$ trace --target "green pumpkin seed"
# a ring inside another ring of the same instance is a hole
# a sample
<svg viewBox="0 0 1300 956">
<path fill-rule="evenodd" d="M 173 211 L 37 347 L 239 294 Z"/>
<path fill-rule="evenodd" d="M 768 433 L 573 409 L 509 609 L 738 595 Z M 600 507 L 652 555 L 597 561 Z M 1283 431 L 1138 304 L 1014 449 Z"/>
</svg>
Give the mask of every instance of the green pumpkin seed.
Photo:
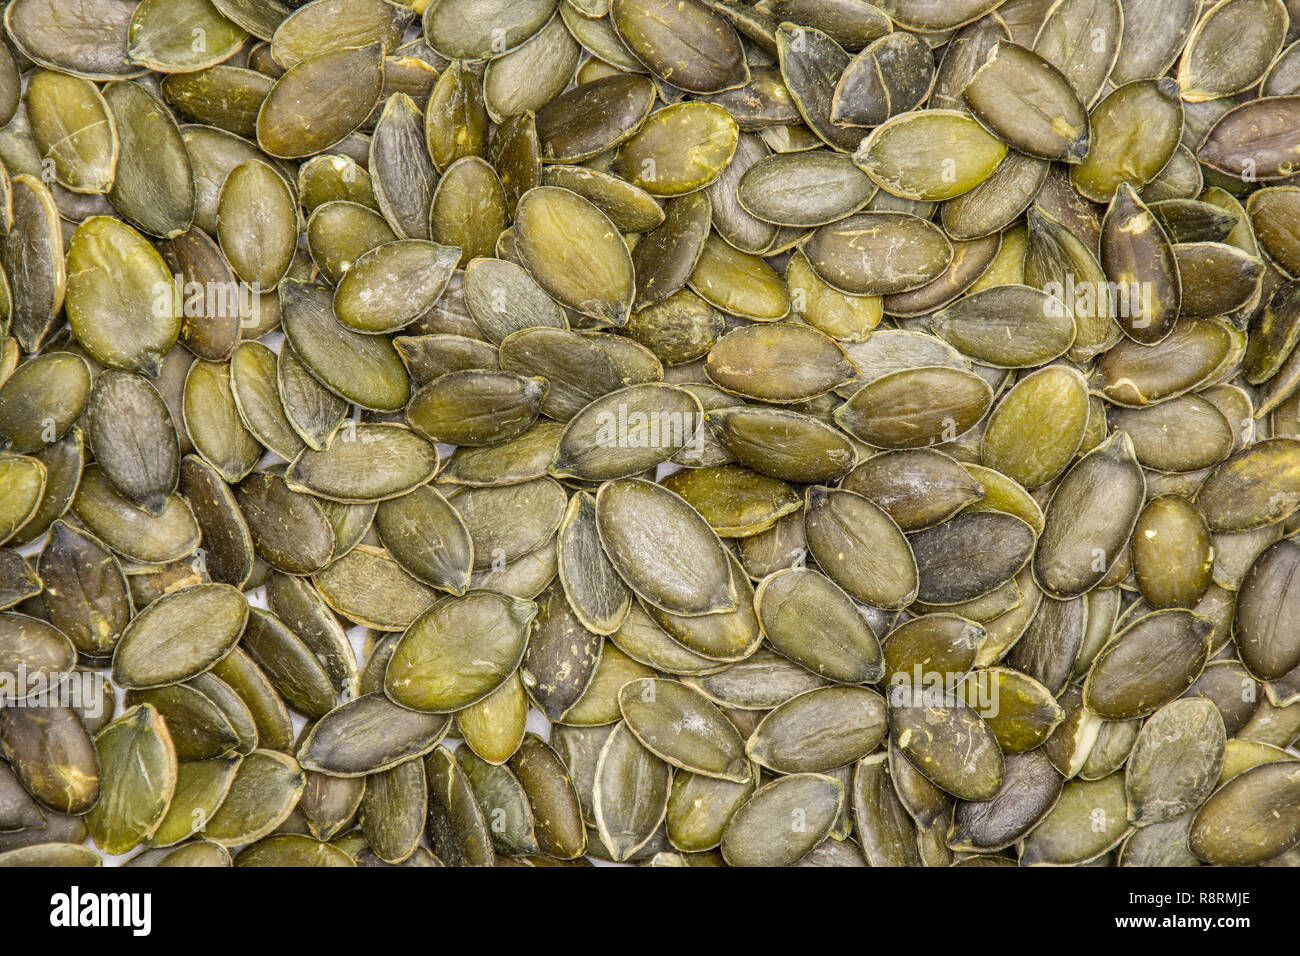
<svg viewBox="0 0 1300 956">
<path fill-rule="evenodd" d="M 838 780 L 819 774 L 794 774 L 779 779 L 756 790 L 731 818 L 722 834 L 721 849 L 724 857 L 731 866 L 781 866 L 795 863 L 822 842 L 833 828 L 845 805 L 844 789 Z"/>
<path fill-rule="evenodd" d="M 1033 560 L 1034 578 L 1047 595 L 1062 600 L 1083 594 L 1099 583 L 1129 540 L 1143 504 L 1145 481 L 1128 435 L 1120 430 L 1074 465 L 1057 485 L 1045 512 L 1045 525 Z"/>
<path fill-rule="evenodd" d="M 619 693 L 619 705 L 628 728 L 649 751 L 676 767 L 708 777 L 744 783 L 750 779 L 743 739 L 718 708 L 699 692 L 676 681 L 646 678 L 626 683 Z"/>
<path fill-rule="evenodd" d="M 1213 621 L 1184 610 L 1174 609 L 1151 613 L 1135 621 L 1112 638 L 1095 660 L 1084 687 L 1084 697 L 1089 710 L 1107 719 L 1119 720 L 1148 715 L 1184 692 L 1202 672 L 1209 655 L 1209 637 L 1213 629 Z M 1137 673 L 1143 674 L 1140 683 L 1134 679 Z"/>
<path fill-rule="evenodd" d="M 1213 557 L 1209 530 L 1199 511 L 1185 499 L 1170 495 L 1161 495 L 1151 500 L 1141 514 L 1133 532 L 1132 557 L 1134 572 L 1139 586 L 1148 604 L 1155 609 L 1170 607 L 1194 608 L 1210 586 Z"/>
<path fill-rule="evenodd" d="M 165 107 L 153 94 L 136 82 L 111 83 L 103 92 L 105 102 L 112 115 L 120 146 L 113 184 L 107 195 L 114 208 L 131 224 L 146 234 L 167 238 L 179 236 L 189 229 L 194 215 L 194 192 L 191 167 L 179 129 Z"/>
<path fill-rule="evenodd" d="M 230 361 L 233 397 L 242 423 L 260 444 L 286 460 L 294 460 L 306 445 L 296 432 L 287 416 L 277 390 L 277 358 L 274 352 L 258 342 L 245 342 L 238 346 Z"/>
<path fill-rule="evenodd" d="M 196 361 L 191 367 L 185 381 L 183 411 L 185 428 L 197 451 L 229 482 L 238 482 L 249 474 L 262 456 L 263 450 L 259 442 L 243 425 L 236 405 L 229 364 Z"/>
<path fill-rule="evenodd" d="M 1135 190 L 1145 186 L 1163 169 L 1173 155 L 1182 127 L 1182 106 L 1178 86 L 1172 79 L 1160 80 L 1138 80 L 1119 88 L 1105 97 L 1091 112 L 1092 138 L 1086 157 L 1070 171 L 1071 182 L 1081 195 L 1096 202 L 1109 202 L 1121 183 L 1128 182 Z M 1131 144 L 1141 141 L 1143 150 L 1135 156 Z"/>
<path fill-rule="evenodd" d="M 489 258 L 480 258 L 469 262 L 465 270 L 464 286 L 466 305 L 478 326 L 491 342 L 499 345 L 511 333 L 524 329 L 540 327 L 567 329 L 568 323 L 563 311 L 520 266 L 504 260 Z"/>
<path fill-rule="evenodd" d="M 201 561 L 194 561 L 195 570 L 201 566 L 212 580 L 241 588 L 248 582 L 253 570 L 254 559 L 253 540 L 248 525 L 231 489 L 215 468 L 196 456 L 191 455 L 182 460 L 180 489 L 188 502 L 204 544 Z"/>
<path fill-rule="evenodd" d="M 1298 769 L 1292 761 L 1285 761 L 1253 768 L 1234 778 L 1212 795 L 1195 816 L 1189 835 L 1189 845 L 1193 853 L 1203 861 L 1223 865 L 1246 865 L 1270 859 L 1293 845 L 1297 839 L 1294 791 Z"/>
<path fill-rule="evenodd" d="M 87 467 L 72 502 L 72 510 L 93 534 L 118 553 L 135 560 L 153 564 L 174 561 L 192 554 L 200 542 L 200 530 L 193 513 L 184 499 L 174 494 L 169 496 L 160 515 L 155 517 L 136 508 L 112 488 L 96 467 Z"/>
<path fill-rule="evenodd" d="M 610 850 L 615 861 L 626 860 L 648 841 L 664 818 L 668 805 L 672 768 L 643 746 L 624 723 L 619 723 L 608 737 L 601 751 L 595 771 L 593 812 L 601 839 Z"/>
<path fill-rule="evenodd" d="M 1293 469 L 1300 460 L 1300 443 L 1285 437 L 1262 442 L 1235 454 L 1212 471 L 1197 494 L 1197 503 L 1211 531 L 1216 533 L 1249 531 L 1273 524 L 1288 517 L 1300 504 L 1294 486 Z"/>
<path fill-rule="evenodd" d="M 833 288 L 852 295 L 880 295 L 903 292 L 918 288 L 937 278 L 951 264 L 953 253 L 951 242 L 933 225 L 917 217 L 898 212 L 864 212 L 820 228 L 803 244 L 803 251 L 815 272 Z"/>
<path fill-rule="evenodd" d="M 318 53 L 289 68 L 268 93 L 260 109 L 257 121 L 257 143 L 270 156 L 282 158 L 300 158 L 324 151 L 345 139 L 371 114 L 379 98 L 383 73 L 383 47 L 377 44 Z M 322 89 L 339 89 L 340 94 L 324 104 L 315 92 Z"/>
<path fill-rule="evenodd" d="M 33 138 L 43 162 L 50 162 L 55 179 L 66 188 L 78 193 L 105 193 L 112 187 L 120 146 L 112 114 L 98 89 L 86 79 L 45 70 L 35 70 L 29 82 L 27 102 Z"/>
<path fill-rule="evenodd" d="M 51 352 L 34 357 L 20 366 L 0 387 L 0 442 L 6 450 L 26 455 L 38 452 L 50 441 L 56 441 L 67 435 L 88 404 L 91 393 L 91 380 L 86 361 L 68 352 Z"/>
<path fill-rule="evenodd" d="M 233 56 L 247 39 L 247 32 L 221 15 L 215 6 L 205 0 L 149 0 L 137 7 L 131 19 L 128 35 L 128 57 L 131 62 L 165 73 L 194 71 L 211 66 Z M 203 37 L 203 43 L 195 43 L 196 37 Z"/>
<path fill-rule="evenodd" d="M 1017 150 L 1032 156 L 1051 160 L 1080 161 L 1088 151 L 1089 126 L 1087 113 L 1067 78 L 1051 64 L 1038 55 L 1014 44 L 1000 42 L 963 90 L 963 96 L 981 123 Z"/>
<path fill-rule="evenodd" d="M 740 39 L 731 25 L 707 5 L 696 0 L 685 3 L 675 3 L 664 0 L 634 3 L 629 0 L 611 0 L 610 16 L 618 35 L 633 55 L 661 79 L 681 89 L 697 93 L 709 93 L 742 86 L 749 82 L 750 76 Z"/>
<path fill-rule="evenodd" d="M 99 362 L 110 367 L 157 376 L 163 357 L 176 342 L 181 326 L 172 278 L 161 256 L 138 232 L 121 222 L 105 216 L 93 216 L 79 225 L 69 245 L 67 259 L 67 315 L 76 340 Z"/>
<path fill-rule="evenodd" d="M 459 514 L 438 491 L 427 485 L 415 489 L 405 495 L 381 502 L 375 515 L 376 528 L 380 538 L 394 559 L 409 573 L 428 584 L 460 595 L 468 588 L 474 560 L 473 542 Z"/>
<path fill-rule="evenodd" d="M 626 479 L 606 483 L 596 496 L 596 520 L 602 545 L 614 567 L 633 592 L 654 607 L 682 616 L 712 614 L 737 608 L 736 586 L 725 549 L 705 520 L 680 497 L 656 484 L 638 479 Z"/>
<path fill-rule="evenodd" d="M 575 193 L 556 187 L 542 186 L 530 191 L 520 199 L 516 212 L 516 241 L 524 265 L 545 291 L 563 305 L 590 316 L 619 325 L 625 325 L 635 291 L 631 259 L 616 229 L 603 213 Z"/>
<path fill-rule="evenodd" d="M 269 165 L 257 163 L 243 163 L 232 170 L 221 187 L 217 209 L 217 238 L 235 274 L 261 291 L 272 291 L 288 270 L 293 257 L 297 233 L 296 203 L 287 184 Z"/>
<path fill-rule="evenodd" d="M 1040 750 L 1023 753 L 1008 754 L 1006 758 L 1006 774 L 1001 791 L 990 800 L 977 802 L 959 801 L 955 807 L 953 831 L 948 843 L 953 849 L 984 852 L 998 850 L 1012 845 L 1022 838 L 1052 810 L 1062 790 L 1063 780 Z"/>
<path fill-rule="evenodd" d="M 643 76 L 619 74 L 585 83 L 561 95 L 536 113 L 537 132 L 544 161 L 556 163 L 582 162 L 617 146 L 629 139 L 643 124 L 655 102 L 656 90 L 652 81 Z"/>
<path fill-rule="evenodd" d="M 493 691 L 512 672 L 522 658 L 529 629 L 538 611 L 534 603 L 489 592 L 472 592 L 462 597 L 450 597 L 436 603 L 416 619 L 398 644 L 386 671 L 385 690 L 398 703 L 427 712 L 447 712 L 474 703 Z"/>
<path fill-rule="evenodd" d="M 295 634 L 276 615 L 252 607 L 248 624 L 241 639 L 241 645 L 289 705 L 312 719 L 319 719 L 333 709 L 335 702 L 334 689 L 328 672 L 306 643 Z"/>
<path fill-rule="evenodd" d="M 113 676 L 117 685 L 129 688 L 149 688 L 186 680 L 209 669 L 235 645 L 248 618 L 248 608 L 240 592 L 228 585 L 212 583 L 195 585 L 164 596 L 139 613 L 125 631 L 114 655 Z"/>
<path fill-rule="evenodd" d="M 151 705 L 145 704 L 131 709 L 103 729 L 95 740 L 102 776 L 103 797 L 86 816 L 87 826 L 96 845 L 108 854 L 124 854 L 152 835 L 159 827 L 171 802 L 177 781 L 177 756 L 166 727 L 157 711 Z"/>
<path fill-rule="evenodd" d="M 849 491 L 815 487 L 808 490 L 805 508 L 805 525 L 809 552 L 829 577 L 855 599 L 875 607 L 900 609 L 915 600 L 919 584 L 915 561 L 908 541 L 886 513 L 864 497 Z"/>
<path fill-rule="evenodd" d="M 436 379 L 416 392 L 407 408 L 407 422 L 418 432 L 432 441 L 468 446 L 492 445 L 518 437 L 531 426 L 536 419 L 547 388 L 546 382 L 538 378 L 527 378 L 510 372 L 473 370 L 453 372 Z"/>
<path fill-rule="evenodd" d="M 926 201 L 951 199 L 972 189 L 991 175 L 1006 154 L 1007 147 L 987 132 L 968 115 L 957 111 L 928 110 L 902 114 L 887 120 L 867 137 L 854 155 L 854 163 L 868 174 L 882 189 L 902 198 Z"/>
<path fill-rule="evenodd" d="M 342 777 L 359 777 L 391 768 L 413 757 L 429 753 L 448 730 L 449 719 L 440 714 L 426 714 L 400 707 L 381 694 L 371 693 L 341 705 L 318 721 L 297 749 L 303 768 Z"/>
</svg>

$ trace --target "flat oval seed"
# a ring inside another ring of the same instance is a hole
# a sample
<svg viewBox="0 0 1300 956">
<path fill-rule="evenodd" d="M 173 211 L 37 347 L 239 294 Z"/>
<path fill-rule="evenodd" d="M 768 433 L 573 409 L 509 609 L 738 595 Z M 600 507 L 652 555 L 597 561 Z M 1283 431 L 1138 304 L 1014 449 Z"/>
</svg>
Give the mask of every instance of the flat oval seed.
<svg viewBox="0 0 1300 956">
<path fill-rule="evenodd" d="M 204 837 L 224 847 L 254 843 L 273 832 L 292 813 L 306 785 L 305 775 L 295 759 L 284 754 L 266 750 L 255 750 L 241 762 L 226 798 L 204 828 Z"/>
<path fill-rule="evenodd" d="M 473 541 L 459 514 L 435 488 L 425 484 L 399 497 L 380 502 L 375 515 L 375 526 L 380 539 L 396 561 L 412 575 L 428 584 L 460 595 L 468 588 L 474 561 Z"/>
<path fill-rule="evenodd" d="M 824 772 L 852 763 L 874 750 L 887 736 L 885 699 L 868 688 L 834 686 L 811 690 L 791 698 L 764 717 L 746 743 L 746 755 L 762 766 L 781 773 Z"/>
<path fill-rule="evenodd" d="M 535 422 L 548 386 L 544 379 L 524 377 L 510 372 L 471 370 L 450 373 L 436 379 L 415 393 L 407 407 L 406 418 L 412 428 L 433 442 L 445 442 L 468 447 L 499 444 L 519 436 Z"/>
<path fill-rule="evenodd" d="M 1089 125 L 1086 110 L 1065 76 L 1051 64 L 1033 52 L 1012 43 L 999 42 L 963 90 L 963 96 L 981 123 L 1020 152 L 1045 159 L 1078 162 L 1087 153 L 1089 140 Z"/>
<path fill-rule="evenodd" d="M 619 629 L 632 605 L 632 594 L 605 553 L 600 543 L 594 498 L 586 492 L 579 492 L 571 498 L 557 534 L 557 562 L 559 578 L 571 608 L 586 629 L 599 634 L 610 634 Z"/>
<path fill-rule="evenodd" d="M 37 568 L 44 587 L 42 598 L 51 623 L 70 638 L 82 653 L 95 658 L 110 654 L 127 625 L 132 613 L 131 601 L 125 577 L 117 560 L 103 544 L 87 534 L 62 521 L 55 521 L 50 530 L 50 538 L 41 554 Z"/>
<path fill-rule="evenodd" d="M 1051 366 L 1032 373 L 1019 381 L 990 415 L 981 446 L 981 460 L 986 466 L 1001 472 L 1030 490 L 1046 485 L 1064 472 L 1074 460 L 1084 439 L 1089 418 L 1087 385 L 1079 372 L 1064 366 Z"/>
<path fill-rule="evenodd" d="M 249 474 L 263 454 L 262 446 L 244 426 L 238 412 L 232 384 L 229 363 L 213 363 L 199 360 L 193 363 L 186 377 L 183 394 L 183 417 L 187 435 L 197 451 L 227 482 L 238 482 Z"/>
<path fill-rule="evenodd" d="M 550 18 L 556 7 L 556 0 L 525 0 L 518 2 L 503 0 L 437 0 L 425 9 L 422 26 L 425 38 L 433 50 L 450 60 L 477 60 L 497 57 L 515 48 L 538 32 Z"/>
<path fill-rule="evenodd" d="M 1287 438 L 1276 438 L 1261 442 L 1237 453 L 1213 470 L 1197 493 L 1197 503 L 1211 531 L 1217 533 L 1247 531 L 1273 524 L 1291 515 L 1300 504 L 1300 441 Z"/>
<path fill-rule="evenodd" d="M 279 290 L 284 331 L 297 356 L 321 383 L 341 397 L 366 407 L 384 411 L 394 411 L 404 406 L 409 398 L 409 377 L 398 353 L 385 337 L 359 334 L 343 326 L 334 314 L 330 292 L 327 287 L 290 279 L 282 283 Z"/>
<path fill-rule="evenodd" d="M 983 597 L 1011 580 L 1030 559 L 1035 545 L 1033 530 L 1022 520 L 1013 516 L 990 511 L 962 513 L 935 527 L 914 533 L 909 538 L 919 572 L 918 600 L 928 604 L 953 605 Z"/>
<path fill-rule="evenodd" d="M 24 0 L 5 13 L 5 27 L 17 48 L 35 62 L 50 68 L 82 75 L 89 79 L 106 80 L 139 74 L 141 69 L 127 60 L 127 37 L 130 20 L 135 8 L 131 3 L 102 0 L 84 8 L 81 16 L 69 22 L 62 21 L 57 4 L 35 0 Z"/>
<path fill-rule="evenodd" d="M 809 552 L 830 578 L 856 600 L 879 608 L 902 608 L 915 600 L 919 584 L 915 560 L 908 542 L 896 525 L 882 510 L 862 496 L 848 491 L 814 487 L 808 489 L 804 517 Z"/>
<path fill-rule="evenodd" d="M 1143 503 L 1146 482 L 1126 432 L 1117 432 L 1074 465 L 1057 486 L 1045 512 L 1045 525 L 1033 560 L 1034 578 L 1048 595 L 1062 600 L 1085 593 L 1100 582 L 1129 539 Z"/>
<path fill-rule="evenodd" d="M 696 0 L 677 2 L 673 0 L 611 0 L 610 17 L 617 32 L 632 54 L 661 79 L 689 92 L 709 93 L 742 86 L 749 81 L 750 75 L 740 40 L 730 23 L 707 5 Z"/>
<path fill-rule="evenodd" d="M 86 360 L 69 352 L 55 351 L 35 356 L 22 364 L 0 386 L 0 445 L 4 450 L 26 455 L 41 451 L 49 440 L 63 439 L 86 409 L 93 388 Z"/>
<path fill-rule="evenodd" d="M 975 802 L 959 801 L 955 808 L 953 830 L 949 843 L 955 850 L 990 851 L 1001 849 L 1016 843 L 1047 815 L 1059 797 L 1064 781 L 1040 749 L 1021 754 L 1008 754 L 1006 758 L 1006 774 L 1001 791 L 989 801 Z"/>
<path fill-rule="evenodd" d="M 254 546 L 260 556 L 274 567 L 291 574 L 310 574 L 323 568 L 333 557 L 335 536 L 325 514 L 314 498 L 290 490 L 279 476 L 259 472 L 249 476 L 236 487 L 236 499 L 249 526 Z"/>
<path fill-rule="evenodd" d="M 193 553 L 200 540 L 200 529 L 190 508 L 183 497 L 174 494 L 169 496 L 161 514 L 155 517 L 138 509 L 114 490 L 94 466 L 86 468 L 72 503 L 72 510 L 93 534 L 120 554 L 135 560 L 153 564 L 174 561 Z"/>
<path fill-rule="evenodd" d="M 951 199 L 974 188 L 992 174 L 1007 153 L 1006 145 L 991 135 L 970 116 L 959 111 L 930 109 L 897 115 L 879 126 L 864 140 L 854 156 L 854 163 L 862 169 L 884 190 L 895 196 L 922 201 L 938 201 Z"/>
<path fill-rule="evenodd" d="M 619 723 L 606 740 L 596 766 L 593 809 L 599 835 L 617 863 L 626 860 L 651 838 L 664 817 L 667 809 L 672 768 L 640 743 L 624 723 Z"/>
<path fill-rule="evenodd" d="M 679 196 L 707 187 L 719 176 L 735 154 L 739 131 L 736 121 L 721 107 L 710 103 L 688 102 L 676 104 L 652 114 L 637 133 L 620 147 L 618 162 L 632 184 L 655 196 Z"/>
<path fill-rule="evenodd" d="M 835 341 L 811 328 L 793 324 L 779 323 L 744 327 L 724 335 L 710 351 L 706 363 L 706 371 L 712 381 L 725 390 L 742 397 L 777 403 L 792 403 L 813 398 L 852 380 L 858 371 Z"/>
<path fill-rule="evenodd" d="M 992 732 L 976 711 L 940 689 L 900 686 L 892 687 L 889 699 L 889 731 L 891 741 L 914 767 L 940 788 L 964 800 L 991 800 L 1002 787 L 1005 770 L 1003 755 Z"/>
<path fill-rule="evenodd" d="M 519 201 L 514 225 L 517 248 L 525 266 L 545 291 L 562 304 L 587 315 L 619 325 L 625 325 L 635 292 L 631 258 L 617 230 L 602 212 L 577 194 L 558 187 L 543 186 L 529 191 Z"/>
<path fill-rule="evenodd" d="M 277 355 L 259 342 L 244 342 L 239 345 L 230 360 L 231 378 L 234 399 L 243 424 L 259 443 L 282 458 L 291 461 L 303 450 L 305 444 L 288 418 L 277 390 Z"/>
<path fill-rule="evenodd" d="M 144 237 L 124 223 L 105 216 L 93 216 L 80 223 L 69 244 L 67 258 L 68 283 L 66 305 L 68 319 L 76 340 L 99 362 L 110 367 L 157 376 L 163 356 L 171 349 L 180 333 L 181 323 L 172 277 L 161 256 Z"/>
<path fill-rule="evenodd" d="M 244 30 L 220 14 L 215 6 L 203 0 L 150 0 L 139 5 L 132 18 L 128 35 L 128 56 L 131 61 L 163 73 L 196 71 L 232 57 L 249 36 Z M 203 43 L 195 43 L 197 37 L 203 37 Z"/>
<path fill-rule="evenodd" d="M 779 779 L 757 790 L 733 815 L 722 836 L 721 848 L 724 858 L 732 866 L 786 866 L 794 864 L 825 839 L 842 813 L 845 801 L 844 787 L 838 780 L 819 774 L 794 774 Z M 791 826 L 791 820 L 801 821 L 803 826 Z"/>
<path fill-rule="evenodd" d="M 165 726 L 156 711 L 150 705 L 142 705 L 127 712 L 103 730 L 95 739 L 104 783 L 104 796 L 86 816 L 87 826 L 96 845 L 106 853 L 121 854 L 131 849 L 153 833 L 161 822 L 174 792 L 177 776 L 176 754 Z"/>
<path fill-rule="evenodd" d="M 446 733 L 450 720 L 445 715 L 422 713 L 398 706 L 381 693 L 371 693 L 344 703 L 316 722 L 297 750 L 301 765 L 306 769 L 342 777 L 359 777 L 390 768 L 433 749 Z"/>
<path fill-rule="evenodd" d="M 221 188 L 217 209 L 217 236 L 223 252 L 237 276 L 260 292 L 273 290 L 287 271 L 292 261 L 297 237 L 297 214 L 296 203 L 287 183 L 274 169 L 264 163 L 243 163 L 231 170 Z"/>
<path fill-rule="evenodd" d="M 1210 797 L 1197 813 L 1189 835 L 1189 845 L 1193 853 L 1203 861 L 1217 865 L 1236 866 L 1259 863 L 1279 855 L 1300 841 L 1300 765 L 1291 760 L 1254 767 L 1231 780 Z"/>
<path fill-rule="evenodd" d="M 1132 557 L 1134 573 L 1143 596 L 1151 607 L 1157 609 L 1171 607 L 1195 608 L 1211 584 L 1213 557 L 1210 533 L 1200 512 L 1184 498 L 1172 495 L 1160 495 L 1150 501 L 1140 516 L 1133 532 Z"/>
<path fill-rule="evenodd" d="M 1184 100 L 1195 102 L 1217 99 L 1247 90 L 1258 82 L 1281 50 L 1289 25 L 1287 10 L 1282 0 L 1229 0 L 1215 5 L 1201 17 L 1187 42 L 1178 70 L 1178 79 Z M 1230 47 L 1234 53 L 1230 59 L 1223 58 L 1223 47 Z"/>
<path fill-rule="evenodd" d="M 1202 805 L 1215 786 L 1222 766 L 1226 737 L 1221 716 L 1212 701 L 1194 698 L 1172 702 L 1159 710 L 1143 725 L 1127 762 L 1125 780 L 1130 820 L 1140 826 L 1169 821 Z"/>
<path fill-rule="evenodd" d="M 284 474 L 291 489 L 342 502 L 365 503 L 398 497 L 425 483 L 436 473 L 439 462 L 436 448 L 426 440 L 408 429 L 397 425 L 374 424 L 357 426 L 350 440 L 337 440 L 325 451 L 304 450 Z"/>
<path fill-rule="evenodd" d="M 834 412 L 834 420 L 852 435 L 875 446 L 886 448 L 918 448 L 957 438 L 971 429 L 984 417 L 992 402 L 992 391 L 985 380 L 972 373 L 952 368 L 934 366 L 905 369 L 870 381 L 854 393 L 848 401 Z"/>
<path fill-rule="evenodd" d="M 759 256 L 740 251 L 716 236 L 710 235 L 699 252 L 688 280 L 691 289 L 716 308 L 760 322 L 772 322 L 787 315 L 791 304 L 789 294 L 779 275 Z"/>
<path fill-rule="evenodd" d="M 743 783 L 751 778 L 744 750 L 744 742 L 736 729 L 717 707 L 699 692 L 677 681 L 644 678 L 626 683 L 619 693 L 619 705 L 628 727 L 640 742 L 654 754 L 676 767 L 709 777 Z"/>
<path fill-rule="evenodd" d="M 1296 625 L 1300 619 L 1292 608 L 1294 601 L 1291 584 L 1300 568 L 1300 546 L 1290 539 L 1285 539 L 1270 546 L 1259 555 L 1244 578 L 1237 596 L 1233 627 L 1234 638 L 1242 661 L 1259 680 L 1278 680 L 1300 664 L 1300 632 Z"/>
<path fill-rule="evenodd" d="M 385 674 L 385 692 L 398 704 L 425 712 L 450 712 L 482 699 L 498 687 L 520 663 L 537 609 L 536 604 L 497 593 L 477 590 L 462 597 L 448 597 L 434 604 L 411 624 L 396 647 Z"/>
<path fill-rule="evenodd" d="M 708 411 L 705 417 L 709 427 L 722 446 L 747 466 L 763 474 L 785 481 L 803 483 L 829 483 L 842 477 L 855 465 L 857 453 L 848 439 L 832 427 L 811 416 L 779 409 L 761 409 L 736 406 Z"/>
<path fill-rule="evenodd" d="M 1091 112 L 1092 137 L 1087 156 L 1070 170 L 1070 181 L 1084 198 L 1097 202 L 1110 202 L 1121 183 L 1126 182 L 1138 190 L 1156 177 L 1174 155 L 1182 128 L 1183 111 L 1177 83 L 1172 78 L 1139 80 L 1119 88 L 1106 96 Z M 1142 143 L 1141 150 L 1135 150 L 1133 143 Z"/>
<path fill-rule="evenodd" d="M 1296 144 L 1296 133 L 1300 128 L 1300 96 L 1291 95 L 1251 100 L 1226 112 L 1210 128 L 1197 148 L 1197 158 L 1211 169 L 1235 178 L 1249 175 L 1260 181 L 1269 181 L 1289 177 L 1300 167 L 1300 153 Z"/>
<path fill-rule="evenodd" d="M 659 383 L 647 383 L 622 389 L 594 401 L 571 419 L 562 435 L 550 471 L 555 476 L 601 481 L 635 476 L 666 461 L 684 447 L 695 436 L 702 410 L 699 400 L 684 389 Z"/>
<path fill-rule="evenodd" d="M 808 153 L 778 154 L 759 160 L 743 174 L 737 188 L 738 200 L 749 213 L 762 220 L 780 225 L 802 227 L 820 226 L 858 211 L 876 191 L 870 179 L 843 154 L 822 150 Z"/>
<path fill-rule="evenodd" d="M 898 212 L 868 212 L 854 215 L 818 229 L 801 247 L 814 271 L 832 287 L 851 295 L 881 295 L 904 292 L 921 287 L 939 277 L 952 261 L 953 245 L 936 226 L 918 217 Z"/>
<path fill-rule="evenodd" d="M 176 237 L 189 229 L 194 216 L 195 196 L 191 165 L 176 121 L 160 101 L 139 83 L 123 82 L 109 85 L 102 91 L 121 144 L 113 185 L 107 195 L 114 208 L 131 224 L 147 234 L 165 238 Z"/>
<path fill-rule="evenodd" d="M 903 531 L 915 531 L 936 525 L 984 497 L 986 489 L 967 469 L 947 455 L 929 448 L 886 452 L 872 456 L 855 468 L 841 483 L 842 488 L 862 495 L 885 511 Z"/>
<path fill-rule="evenodd" d="M 1084 700 L 1089 710 L 1105 719 L 1120 720 L 1146 716 L 1186 691 L 1201 673 L 1209 657 L 1213 620 L 1179 608 L 1146 614 L 1115 635 L 1096 658 L 1084 686 Z"/>
<path fill-rule="evenodd" d="M 295 65 L 277 80 L 261 106 L 257 121 L 257 142 L 268 155 L 283 158 L 300 158 L 324 151 L 347 137 L 371 114 L 380 96 L 383 73 L 383 47 L 377 43 L 366 46 L 320 53 Z M 324 101 L 318 96 L 321 89 L 333 89 L 339 94 Z"/>
<path fill-rule="evenodd" d="M 596 519 L 602 546 L 617 571 L 633 592 L 654 606 L 678 615 L 701 615 L 736 609 L 737 597 L 730 562 L 720 540 L 699 514 L 680 497 L 654 483 L 638 479 L 612 481 L 602 486 L 596 497 Z"/>
<path fill-rule="evenodd" d="M 208 670 L 235 645 L 243 631 L 249 611 L 241 593 L 229 585 L 213 583 L 194 585 L 163 596 L 139 613 L 124 633 L 113 658 L 113 677 L 117 685 L 128 688 L 148 688 L 184 681 Z"/>
<path fill-rule="evenodd" d="M 965 296 L 931 316 L 930 324 L 935 333 L 977 362 L 999 368 L 1013 368 L 1041 366 L 1064 354 L 1075 341 L 1074 317 L 1063 303 L 1043 291 L 1026 286 L 1002 285 Z"/>
<path fill-rule="evenodd" d="M 648 116 L 656 100 L 656 86 L 645 76 L 619 74 L 584 83 L 562 94 L 536 114 L 537 132 L 544 159 L 549 162 L 566 163 L 586 160 L 617 146 L 632 136 Z"/>
<path fill-rule="evenodd" d="M 98 89 L 86 79 L 39 69 L 30 76 L 26 98 L 33 139 L 43 162 L 48 162 L 57 181 L 70 190 L 81 193 L 106 193 L 112 186 L 120 146 L 113 117 Z"/>
</svg>

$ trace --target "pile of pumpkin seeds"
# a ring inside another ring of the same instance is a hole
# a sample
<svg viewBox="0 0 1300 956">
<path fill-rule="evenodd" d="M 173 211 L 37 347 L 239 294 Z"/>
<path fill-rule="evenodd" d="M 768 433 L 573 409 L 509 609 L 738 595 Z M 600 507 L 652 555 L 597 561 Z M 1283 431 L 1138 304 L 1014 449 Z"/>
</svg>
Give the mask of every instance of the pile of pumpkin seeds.
<svg viewBox="0 0 1300 956">
<path fill-rule="evenodd" d="M 661 866 L 1297 865 L 1300 857 L 1300 14 L 1293 0 L 159 0 L 7 0 L 0 72 L 0 865 L 554 865 L 606 861 Z"/>
</svg>

